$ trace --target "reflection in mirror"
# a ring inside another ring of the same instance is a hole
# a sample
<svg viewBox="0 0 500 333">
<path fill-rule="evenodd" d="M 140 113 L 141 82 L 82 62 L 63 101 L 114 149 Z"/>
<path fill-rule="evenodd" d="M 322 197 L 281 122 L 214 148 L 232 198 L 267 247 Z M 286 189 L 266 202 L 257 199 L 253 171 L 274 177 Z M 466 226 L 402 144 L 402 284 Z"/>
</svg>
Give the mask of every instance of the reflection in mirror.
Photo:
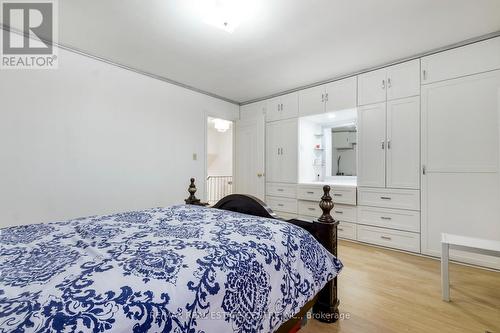
<svg viewBox="0 0 500 333">
<path fill-rule="evenodd" d="M 356 128 L 354 124 L 351 125 L 331 128 L 332 136 L 332 165 L 331 176 L 356 176 Z"/>
<path fill-rule="evenodd" d="M 299 139 L 299 182 L 325 181 L 356 176 L 357 136 L 357 109 L 349 109 L 300 118 L 299 121 L 300 132 Z"/>
</svg>

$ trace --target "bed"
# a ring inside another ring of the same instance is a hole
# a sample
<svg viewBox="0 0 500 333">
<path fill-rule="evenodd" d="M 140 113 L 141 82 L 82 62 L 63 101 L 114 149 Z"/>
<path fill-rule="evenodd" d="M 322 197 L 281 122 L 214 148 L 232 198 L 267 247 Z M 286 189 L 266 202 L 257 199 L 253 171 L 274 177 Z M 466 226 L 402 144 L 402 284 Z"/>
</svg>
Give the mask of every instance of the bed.
<svg viewBox="0 0 500 333">
<path fill-rule="evenodd" d="M 331 199 L 325 196 L 321 203 L 326 210 L 322 222 L 314 223 L 280 220 L 261 202 L 249 196 L 234 195 L 224 198 L 212 208 L 206 207 L 195 197 L 194 179 L 190 187 L 190 196 L 184 205 L 81 218 L 59 222 L 12 227 L 0 229 L 0 332 L 160 332 L 271 332 L 288 330 L 312 304 L 319 320 L 334 322 L 337 317 L 336 277 L 343 265 L 331 252 L 336 245 L 335 234 L 321 238 L 321 230 L 335 231 L 336 225 L 329 214 Z"/>
</svg>

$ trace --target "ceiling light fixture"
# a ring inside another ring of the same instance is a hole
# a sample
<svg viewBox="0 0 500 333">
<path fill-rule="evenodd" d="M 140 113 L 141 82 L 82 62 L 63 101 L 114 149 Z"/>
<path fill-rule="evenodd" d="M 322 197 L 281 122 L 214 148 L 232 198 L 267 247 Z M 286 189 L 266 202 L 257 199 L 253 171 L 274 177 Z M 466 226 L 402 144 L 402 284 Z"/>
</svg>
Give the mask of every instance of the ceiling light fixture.
<svg viewBox="0 0 500 333">
<path fill-rule="evenodd" d="M 205 23 L 209 24 L 225 31 L 231 33 L 239 26 L 241 22 L 249 18 L 249 16 L 253 14 L 254 8 L 254 0 L 200 0 L 198 3 L 199 9 Z"/>
</svg>

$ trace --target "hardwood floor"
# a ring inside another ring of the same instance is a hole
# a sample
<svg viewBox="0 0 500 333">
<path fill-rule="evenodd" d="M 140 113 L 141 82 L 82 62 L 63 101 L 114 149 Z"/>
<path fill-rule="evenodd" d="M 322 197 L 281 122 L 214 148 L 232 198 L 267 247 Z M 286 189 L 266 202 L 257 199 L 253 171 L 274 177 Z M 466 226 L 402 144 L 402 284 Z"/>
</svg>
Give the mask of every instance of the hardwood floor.
<svg viewBox="0 0 500 333">
<path fill-rule="evenodd" d="M 333 324 L 325 324 L 311 319 L 299 333 L 331 333 L 338 332 L 347 333 L 382 332 L 386 333 L 415 332 L 433 333 L 488 332 L 500 333 L 500 273 L 450 263 L 451 303 L 441 301 L 440 276 L 440 263 L 436 260 L 378 248 L 345 241 L 340 241 L 339 256 L 345 266 L 339 277 L 340 313 L 350 317 Z"/>
</svg>

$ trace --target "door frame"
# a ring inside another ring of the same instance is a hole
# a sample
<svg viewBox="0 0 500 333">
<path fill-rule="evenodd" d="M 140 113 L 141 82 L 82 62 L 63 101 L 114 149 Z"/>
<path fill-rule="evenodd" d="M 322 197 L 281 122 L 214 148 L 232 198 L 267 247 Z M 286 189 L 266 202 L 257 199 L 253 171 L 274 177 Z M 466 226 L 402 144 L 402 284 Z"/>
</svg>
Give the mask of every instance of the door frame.
<svg viewBox="0 0 500 333">
<path fill-rule="evenodd" d="M 222 119 L 228 121 L 232 123 L 232 168 L 231 177 L 233 177 L 233 187 L 234 185 L 234 177 L 235 155 L 235 123 L 240 119 L 233 119 L 233 120 L 222 118 L 216 115 L 214 115 L 206 110 L 204 110 L 203 118 L 204 122 L 204 154 L 203 159 L 204 169 L 203 173 L 204 177 L 203 180 L 204 188 L 202 200 L 203 202 L 207 202 L 208 198 L 208 188 L 207 184 L 208 170 L 208 118 L 213 118 Z M 199 199 L 201 197 L 201 193 L 197 195 L 199 195 Z"/>
</svg>

